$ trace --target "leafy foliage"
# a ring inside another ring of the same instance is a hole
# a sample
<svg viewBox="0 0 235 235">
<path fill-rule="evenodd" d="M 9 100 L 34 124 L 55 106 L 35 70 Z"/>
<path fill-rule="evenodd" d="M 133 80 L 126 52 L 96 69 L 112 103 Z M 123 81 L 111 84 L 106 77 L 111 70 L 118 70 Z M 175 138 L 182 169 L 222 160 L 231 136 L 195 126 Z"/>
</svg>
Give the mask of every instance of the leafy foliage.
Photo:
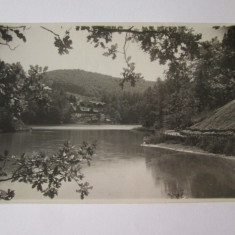
<svg viewBox="0 0 235 235">
<path fill-rule="evenodd" d="M 14 36 L 16 36 L 16 37 L 24 42 L 26 42 L 26 38 L 24 34 L 25 29 L 26 31 L 26 26 L 18 26 L 14 27 L 8 26 L 0 25 L 0 45 L 4 45 L 9 47 L 12 50 L 16 49 L 14 47 L 13 49 L 9 43 L 13 41 Z"/>
<path fill-rule="evenodd" d="M 71 115 L 71 104 L 70 104 L 68 95 L 65 94 L 65 92 L 54 89 L 53 89 L 48 93 L 48 97 L 43 97 L 47 99 L 40 100 L 36 100 L 30 104 L 30 105 L 27 110 L 24 111 L 22 115 L 22 120 L 27 124 L 56 124 L 67 123 L 70 121 Z"/>
<path fill-rule="evenodd" d="M 44 78 L 47 67 L 43 68 L 38 66 L 31 66 L 27 73 L 24 71 L 20 63 L 10 64 L 0 61 L 0 109 L 1 113 L 0 122 L 0 129 L 7 131 L 15 130 L 15 122 L 23 120 L 26 124 L 47 123 L 62 123 L 70 121 L 71 111 L 71 107 L 68 96 L 62 91 L 50 88 L 45 82 L 45 78 Z"/>
<path fill-rule="evenodd" d="M 2 61 L 0 61 L 0 107 L 3 107 L 7 109 L 9 113 L 10 113 L 15 117 L 19 117 L 22 111 L 24 106 L 24 102 L 22 99 L 22 95 L 21 91 L 23 87 L 24 80 L 26 76 L 26 75 L 20 63 L 12 64 L 8 64 Z"/>
<path fill-rule="evenodd" d="M 127 68 L 123 68 L 123 72 L 120 74 L 124 77 L 123 78 L 120 82 L 121 83 L 119 83 L 123 90 L 124 87 L 124 84 L 128 82 L 134 87 L 137 81 L 141 80 L 142 79 L 143 79 L 142 75 L 140 73 L 136 73 L 134 72 L 135 68 L 135 64 L 133 63 L 130 64 L 129 63 Z"/>
<path fill-rule="evenodd" d="M 45 108 L 48 107 L 50 100 L 49 94 L 51 89 L 42 82 L 43 76 L 47 68 L 42 68 L 38 66 L 31 66 L 27 74 L 23 69 L 20 63 L 10 64 L 0 61 L 0 106 L 2 118 L 0 118 L 0 128 L 4 130 L 15 130 L 12 121 L 15 120 L 21 120 L 22 114 L 26 112 L 32 111 L 41 107 Z"/>
<path fill-rule="evenodd" d="M 159 80 L 152 90 L 147 91 L 145 95 L 146 104 L 145 109 L 146 116 L 144 124 L 146 126 L 154 126 L 157 128 L 181 129 L 189 127 L 196 122 L 200 120 L 200 116 L 205 112 L 209 112 L 235 99 L 235 72 L 232 59 L 235 51 L 231 46 L 232 39 L 229 39 L 228 45 L 226 45 L 228 34 L 233 35 L 230 29 L 230 33 L 224 35 L 224 39 L 221 43 L 216 37 L 208 41 L 200 42 L 198 49 L 198 52 L 193 60 L 190 59 L 184 56 L 180 57 L 175 61 L 170 62 L 171 64 L 169 68 L 166 72 L 166 76 L 164 81 Z"/>
<path fill-rule="evenodd" d="M 135 87 L 135 82 L 141 78 L 141 74 L 134 73 L 135 65 L 126 54 L 126 43 L 130 41 L 138 44 L 143 51 L 149 54 L 151 61 L 157 61 L 163 65 L 167 64 L 166 77 L 164 82 L 158 81 L 156 87 L 145 92 L 145 107 L 143 104 L 143 124 L 147 127 L 154 126 L 157 128 L 170 128 L 181 129 L 192 125 L 196 116 L 205 111 L 212 110 L 225 104 L 235 98 L 235 74 L 234 65 L 235 57 L 234 34 L 235 26 L 228 27 L 222 42 L 215 38 L 209 41 L 201 41 L 201 34 L 195 33 L 192 29 L 182 26 L 165 26 L 155 27 L 151 26 L 138 28 L 130 27 L 130 28 L 111 26 L 92 26 L 90 27 L 77 28 L 77 30 L 86 30 L 88 33 L 87 40 L 92 43 L 97 47 L 99 46 L 104 49 L 110 48 L 105 55 L 109 55 L 115 58 L 119 50 L 120 45 L 112 44 L 114 34 L 125 34 L 125 39 L 122 53 L 124 56 L 127 66 L 122 72 L 123 80 L 119 83 L 123 87 L 126 82 L 128 82 Z M 156 88 L 160 85 L 161 89 Z"/>
<path fill-rule="evenodd" d="M 65 35 L 62 40 L 61 38 L 57 36 L 58 37 L 54 37 L 55 41 L 54 42 L 55 47 L 59 48 L 58 49 L 58 53 L 61 55 L 66 54 L 68 54 L 70 49 L 73 49 L 71 45 L 72 45 L 72 39 L 71 41 L 69 33 L 70 32 L 66 31 L 66 35 Z"/>
<path fill-rule="evenodd" d="M 107 117 L 111 117 L 109 118 L 115 123 L 130 124 L 139 123 L 141 122 L 142 112 L 142 106 L 143 94 L 136 92 L 130 93 L 132 92 L 125 92 L 117 94 L 115 94 L 108 92 L 104 92 L 101 99 L 102 102 L 105 102 L 104 112 Z"/>
<path fill-rule="evenodd" d="M 123 81 L 119 84 L 123 87 L 126 82 L 130 82 L 133 87 L 137 81 L 142 77 L 141 74 L 134 72 L 135 67 L 133 62 L 129 63 L 128 59 L 126 56 L 126 45 L 127 41 L 138 43 L 143 51 L 149 54 L 151 62 L 158 60 L 160 64 L 165 65 L 167 62 L 170 70 L 173 65 L 177 61 L 184 58 L 191 60 L 199 53 L 199 41 L 201 38 L 201 34 L 194 33 L 193 29 L 188 29 L 187 27 L 181 26 L 177 27 L 173 26 L 164 26 L 156 27 L 152 26 L 137 28 L 132 27 L 128 28 L 125 28 L 121 26 L 93 26 L 79 27 L 79 26 L 75 29 L 80 30 L 85 30 L 88 32 L 87 41 L 93 43 L 95 47 L 101 46 L 100 47 L 108 50 L 103 54 L 106 56 L 112 56 L 112 60 L 116 58 L 118 51 L 118 44 L 112 44 L 109 48 L 108 45 L 113 41 L 113 34 L 117 33 L 120 34 L 125 33 L 126 35 L 122 54 L 124 55 L 127 66 L 122 73 L 123 77 Z"/>
<path fill-rule="evenodd" d="M 57 195 L 59 190 L 62 186 L 62 182 L 70 182 L 74 181 L 78 187 L 76 192 L 80 193 L 81 200 L 88 195 L 90 189 L 92 189 L 88 182 L 82 182 L 84 176 L 81 171 L 83 162 L 86 162 L 89 166 L 95 149 L 95 144 L 90 145 L 84 142 L 77 148 L 73 147 L 67 140 L 58 152 L 49 156 L 43 152 L 36 153 L 31 155 L 23 154 L 19 157 L 13 156 L 9 157 L 7 152 L 0 156 L 0 162 L 1 166 L 0 171 L 1 174 L 0 181 L 24 182 L 32 185 L 32 188 L 42 193 L 45 197 L 53 198 Z M 14 197 L 14 191 L 9 189 L 6 191 L 0 189 L 0 199 L 9 200 Z M 12 168 L 11 173 L 6 170 L 10 168 Z"/>
</svg>

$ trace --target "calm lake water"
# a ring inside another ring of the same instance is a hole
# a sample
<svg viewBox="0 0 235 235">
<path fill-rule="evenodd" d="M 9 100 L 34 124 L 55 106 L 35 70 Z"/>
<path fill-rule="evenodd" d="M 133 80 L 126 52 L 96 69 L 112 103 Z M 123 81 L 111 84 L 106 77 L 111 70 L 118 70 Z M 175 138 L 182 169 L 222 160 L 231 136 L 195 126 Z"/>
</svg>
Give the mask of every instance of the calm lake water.
<svg viewBox="0 0 235 235">
<path fill-rule="evenodd" d="M 212 157 L 202 156 L 177 152 L 154 148 L 140 147 L 143 139 L 143 133 L 128 130 L 129 126 L 90 126 L 68 125 L 70 126 L 50 127 L 36 127 L 32 132 L 24 133 L 8 133 L 0 134 L 0 153 L 7 149 L 15 155 L 25 152 L 29 153 L 41 150 L 50 153 L 54 152 L 62 145 L 65 140 L 70 140 L 72 144 L 77 145 L 84 140 L 90 142 L 97 141 L 97 149 L 90 166 L 84 165 L 83 171 L 85 175 L 85 180 L 89 182 L 93 187 L 89 195 L 84 201 L 85 202 L 91 199 L 100 199 L 104 200 L 109 199 L 167 199 L 180 197 L 187 198 L 235 198 L 235 160 Z M 10 188 L 15 189 L 16 195 L 13 201 L 18 200 L 34 200 L 39 201 L 45 199 L 42 195 L 28 185 L 23 183 L 13 183 L 5 182 L 0 184 L 0 188 L 5 189 Z M 72 183 L 65 183 L 55 201 L 60 200 L 79 200 L 79 195 L 75 191 L 75 185 Z"/>
</svg>

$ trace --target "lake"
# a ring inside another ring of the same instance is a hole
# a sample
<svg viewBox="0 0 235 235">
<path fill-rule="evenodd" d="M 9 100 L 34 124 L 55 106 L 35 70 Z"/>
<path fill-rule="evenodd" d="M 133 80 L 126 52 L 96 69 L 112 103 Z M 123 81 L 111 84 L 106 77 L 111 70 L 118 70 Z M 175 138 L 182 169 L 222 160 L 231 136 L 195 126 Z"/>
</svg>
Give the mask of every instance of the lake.
<svg viewBox="0 0 235 235">
<path fill-rule="evenodd" d="M 72 144 L 77 145 L 84 140 L 88 142 L 97 142 L 97 149 L 90 166 L 84 165 L 83 170 L 86 179 L 93 187 L 88 197 L 86 197 L 82 202 L 88 202 L 92 199 L 108 202 L 107 200 L 147 200 L 181 198 L 235 198 L 235 161 L 230 159 L 225 159 L 218 157 L 200 156 L 196 154 L 190 154 L 155 148 L 141 147 L 144 134 L 140 132 L 129 130 L 134 126 L 118 126 L 92 125 L 88 126 L 76 125 L 65 125 L 63 126 L 41 126 L 33 127 L 32 132 L 12 133 L 0 133 L 0 153 L 7 149 L 11 154 L 18 155 L 24 152 L 30 153 L 42 150 L 49 153 L 55 152 L 61 146 L 65 140 L 70 140 Z M 31 189 L 30 185 L 23 183 L 16 183 L 2 182 L 0 188 L 5 189 L 9 188 L 15 189 L 16 195 L 12 201 L 40 201 L 44 202 L 45 198 L 35 190 Z M 58 202 L 60 200 L 79 201 L 79 195 L 75 191 L 75 185 L 72 183 L 65 183 L 59 193 L 58 197 L 52 201 Z"/>
</svg>

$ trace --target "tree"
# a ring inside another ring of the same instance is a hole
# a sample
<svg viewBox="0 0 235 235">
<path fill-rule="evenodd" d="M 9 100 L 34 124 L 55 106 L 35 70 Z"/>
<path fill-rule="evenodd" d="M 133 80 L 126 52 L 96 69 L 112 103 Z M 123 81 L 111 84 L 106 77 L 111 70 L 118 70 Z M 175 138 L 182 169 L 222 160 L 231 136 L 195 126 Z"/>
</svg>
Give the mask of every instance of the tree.
<svg viewBox="0 0 235 235">
<path fill-rule="evenodd" d="M 151 61 L 157 61 L 161 64 L 169 66 L 166 72 L 166 85 L 174 89 L 168 88 L 164 99 L 160 91 L 153 92 L 154 101 L 145 116 L 147 119 L 145 125 L 156 125 L 162 128 L 163 116 L 168 116 L 168 123 L 171 128 L 182 128 L 190 126 L 192 123 L 193 116 L 207 109 L 212 110 L 225 104 L 235 98 L 235 71 L 234 67 L 235 59 L 235 36 L 235 27 L 231 26 L 227 27 L 222 42 L 215 38 L 204 43 L 201 39 L 201 34 L 195 33 L 192 29 L 182 26 L 167 26 L 153 27 L 155 26 L 141 27 L 103 26 L 78 26 L 76 30 L 85 30 L 88 32 L 87 41 L 94 44 L 95 47 L 100 47 L 105 50 L 104 55 L 109 56 L 115 59 L 117 55 L 121 53 L 124 57 L 127 67 L 123 69 L 123 79 L 121 83 L 122 87 L 125 82 L 129 82 L 134 86 L 136 81 L 141 78 L 141 74 L 135 74 L 135 64 L 131 61 L 131 57 L 127 55 L 127 44 L 130 42 L 138 44 L 142 50 L 148 54 Z M 121 50 L 119 45 L 113 43 L 113 34 L 125 34 L 124 42 Z"/>
<path fill-rule="evenodd" d="M 105 103 L 104 110 L 103 110 L 107 117 L 109 117 L 113 122 L 127 124 L 140 123 L 141 109 L 142 109 L 141 105 L 141 101 L 143 97 L 143 94 L 139 93 L 132 93 L 124 91 L 116 94 L 108 92 L 103 92 L 101 100 Z"/>
<path fill-rule="evenodd" d="M 193 29 L 182 26 L 157 26 L 159 27 L 152 26 L 134 27 L 134 26 L 126 28 L 121 26 L 76 26 L 76 31 L 83 30 L 88 31 L 87 41 L 94 44 L 94 47 L 100 47 L 105 50 L 103 54 L 105 56 L 111 56 L 113 60 L 116 58 L 118 53 L 123 55 L 126 63 L 126 68 L 123 68 L 122 74 L 123 78 L 120 84 L 123 87 L 126 82 L 129 82 L 133 87 L 137 81 L 143 78 L 141 74 L 135 72 L 135 64 L 130 56 L 127 56 L 128 44 L 130 42 L 139 44 L 142 51 L 148 53 L 151 61 L 157 61 L 163 65 L 168 64 L 170 69 L 178 59 L 185 58 L 192 60 L 198 53 L 199 40 L 201 39 L 201 34 L 194 33 Z M 63 37 L 51 30 L 43 26 L 39 26 L 54 36 L 54 44 L 58 49 L 59 55 L 68 54 L 72 47 L 72 40 L 70 36 L 69 30 L 66 30 Z M 0 37 L 3 40 L 2 45 L 6 45 L 10 47 L 10 43 L 13 39 L 12 33 L 15 33 L 17 37 L 26 42 L 26 39 L 24 35 L 24 30 L 27 30 L 26 26 L 11 27 L 2 25 L 0 25 L 0 29 L 3 33 Z M 112 44 L 114 34 L 125 34 L 124 42 L 120 51 L 119 49 L 120 45 L 116 44 Z M 16 34 L 15 30 L 17 30 L 21 33 Z"/>
<path fill-rule="evenodd" d="M 24 42 L 26 42 L 25 31 L 30 29 L 23 25 L 19 26 L 16 26 L 0 25 L 0 45 L 7 46 L 8 46 L 10 50 L 14 50 L 19 46 L 13 47 L 11 45 L 12 40 L 13 42 L 15 35 L 16 37 L 16 38 L 21 40 Z M 69 53 L 69 50 L 73 49 L 72 46 L 72 41 L 70 38 L 68 29 L 67 31 L 66 29 L 65 33 L 64 37 L 61 38 L 61 36 L 46 28 L 42 26 L 40 27 L 45 30 L 46 30 L 54 35 L 54 46 L 58 48 L 58 52 L 60 55 Z"/>
<path fill-rule="evenodd" d="M 30 66 L 30 68 L 27 73 L 27 75 L 24 80 L 23 86 L 21 91 L 24 96 L 25 101 L 26 105 L 23 112 L 21 118 L 22 116 L 23 121 L 26 121 L 26 123 L 30 123 L 33 120 L 37 120 L 38 116 L 40 116 L 42 120 L 43 120 L 50 107 L 52 100 L 51 102 L 51 97 L 52 89 L 43 82 L 44 76 L 47 69 L 47 67 L 43 68 L 37 65 L 35 66 Z"/>
<path fill-rule="evenodd" d="M 88 165 L 95 150 L 95 145 L 89 145 L 85 142 L 77 149 L 67 141 L 60 150 L 55 154 L 49 156 L 42 152 L 31 155 L 23 154 L 17 157 L 13 156 L 9 156 L 7 150 L 0 157 L 0 182 L 9 181 L 25 182 L 30 184 L 45 196 L 53 198 L 57 195 L 62 185 L 62 181 L 75 181 L 78 186 L 77 192 L 80 193 L 82 199 L 86 196 L 91 188 L 88 182 L 82 183 L 84 176 L 81 172 L 82 166 L 82 162 L 87 161 Z M 43 83 L 43 76 L 46 70 L 38 66 L 31 66 L 27 74 L 20 64 L 10 64 L 0 61 L 0 106 L 3 110 L 4 115 L 3 120 L 0 120 L 1 128 L 8 131 L 13 129 L 12 120 L 16 119 L 20 120 L 23 114 L 27 112 L 41 112 L 46 109 L 51 109 L 51 101 L 50 99 L 51 89 Z M 15 194 L 11 189 L 6 190 L 0 189 L 0 199 L 9 200 L 13 198 Z M 63 97 L 60 93 L 61 103 L 64 109 L 64 102 Z"/>
<path fill-rule="evenodd" d="M 182 26 L 162 26 L 156 27 L 152 26 L 136 28 L 133 27 L 125 28 L 121 26 L 77 26 L 75 30 L 85 30 L 88 32 L 87 41 L 94 44 L 94 47 L 102 47 L 105 51 L 103 55 L 110 56 L 114 59 L 116 58 L 118 53 L 123 54 L 127 66 L 122 71 L 123 79 L 120 84 L 123 88 L 124 82 L 129 82 L 133 87 L 137 81 L 143 77 L 140 73 L 135 73 L 135 63 L 131 61 L 131 57 L 127 55 L 127 43 L 130 42 L 139 44 L 142 51 L 148 53 L 151 61 L 157 61 L 163 65 L 168 64 L 170 70 L 177 62 L 177 61 L 186 58 L 192 61 L 199 52 L 199 41 L 201 38 L 201 34 L 196 34 L 192 29 Z M 120 52 L 117 44 L 111 44 L 113 39 L 113 34 L 125 34 L 124 44 Z"/>
<path fill-rule="evenodd" d="M 42 152 L 31 155 L 23 154 L 20 156 L 8 156 L 8 152 L 6 150 L 0 157 L 0 182 L 9 181 L 14 182 L 16 181 L 31 184 L 33 188 L 42 193 L 45 197 L 54 198 L 57 194 L 62 185 L 62 182 L 69 182 L 74 181 L 77 185 L 76 192 L 80 193 L 81 200 L 88 195 L 90 189 L 92 189 L 88 182 L 82 182 L 84 176 L 81 171 L 83 162 L 87 162 L 89 166 L 95 149 L 95 144 L 89 145 L 85 142 L 77 148 L 68 142 L 65 142 L 58 152 L 49 156 Z M 10 189 L 6 190 L 0 189 L 0 199 L 9 200 L 15 196 L 15 191 Z"/>
<path fill-rule="evenodd" d="M 163 65 L 168 65 L 164 82 L 159 80 L 156 87 L 147 91 L 145 103 L 143 103 L 143 124 L 149 127 L 154 126 L 158 128 L 162 128 L 167 127 L 180 129 L 185 128 L 191 125 L 193 116 L 205 110 L 212 110 L 216 107 L 220 106 L 234 98 L 235 91 L 234 86 L 235 82 L 234 57 L 235 46 L 234 41 L 234 26 L 228 27 L 222 43 L 216 39 L 205 42 L 201 42 L 201 34 L 194 33 L 193 29 L 182 26 L 163 26 L 157 27 L 153 26 L 133 27 L 111 26 L 77 26 L 76 31 L 83 30 L 87 31 L 87 41 L 91 43 L 96 47 L 100 47 L 104 49 L 103 56 L 109 56 L 114 60 L 118 54 L 123 55 L 126 65 L 122 73 L 123 78 L 119 84 L 123 87 L 127 81 L 134 87 L 138 80 L 142 79 L 142 75 L 135 72 L 135 64 L 130 56 L 128 56 L 128 43 L 137 43 L 142 51 L 148 54 L 151 61 L 156 61 Z M 10 45 L 14 35 L 25 42 L 27 40 L 22 32 L 27 29 L 25 26 L 13 27 L 4 26 L 0 25 L 0 43 L 13 49 Z M 47 31 L 53 35 L 55 40 L 54 44 L 58 49 L 59 54 L 69 53 L 72 48 L 72 41 L 68 30 L 66 30 L 64 38 L 49 29 L 41 26 L 42 29 Z M 114 43 L 114 34 L 124 34 L 124 41 L 122 46 Z M 126 99 L 124 105 L 119 105 L 121 110 L 126 110 L 126 119 L 130 118 L 127 110 L 130 110 Z M 111 104 L 110 110 L 116 118 L 121 119 L 120 112 L 115 112 Z M 15 81 L 17 73 L 13 74 L 13 80 Z M 11 102 L 11 97 L 9 97 L 7 103 Z M 0 89 L 3 90 L 4 86 L 1 85 Z M 13 100 L 13 104 L 18 103 Z M 1 79 L 5 79 L 3 75 Z"/>
<path fill-rule="evenodd" d="M 25 77 L 25 73 L 22 67 L 19 63 L 13 64 L 7 64 L 4 62 L 0 60 L 0 106 L 2 109 L 3 120 L 2 121 L 3 125 L 0 127 L 9 127 L 11 130 L 11 123 L 8 121 L 13 119 L 14 118 L 19 118 L 23 110 L 24 104 L 25 106 L 24 101 L 22 98 L 22 93 L 21 91 Z"/>
<path fill-rule="evenodd" d="M 12 64 L 5 63 L 5 62 L 0 60 L 0 105 L 1 113 L 3 117 L 0 121 L 0 128 L 6 131 L 15 130 L 14 121 L 21 120 L 22 114 L 26 112 L 35 112 L 35 110 L 44 109 L 49 106 L 50 100 L 49 94 L 50 92 L 50 88 L 44 84 L 42 80 L 45 72 L 47 68 L 42 68 L 38 66 L 31 66 L 27 74 L 23 69 L 20 63 Z"/>
<path fill-rule="evenodd" d="M 27 28 L 26 26 L 14 26 L 0 25 L 0 45 L 8 46 L 9 49 L 13 50 L 17 48 L 19 46 L 13 47 L 10 44 L 13 40 L 14 37 L 16 36 L 16 37 L 24 42 L 26 42 L 26 38 L 24 34 L 24 31 L 28 29 Z"/>
<path fill-rule="evenodd" d="M 210 41 L 204 42 L 201 43 L 201 51 L 200 55 L 194 62 L 192 66 L 193 70 L 192 74 L 193 74 L 194 91 L 196 100 L 197 100 L 200 110 L 210 109 L 214 109 L 224 105 L 235 98 L 235 89 L 234 91 L 235 83 L 235 70 L 233 66 L 232 67 L 233 60 L 230 61 L 234 52 L 231 50 L 228 51 L 219 40 L 215 38 Z"/>
<path fill-rule="evenodd" d="M 143 101 L 141 106 L 142 106 L 141 122 L 143 126 L 148 128 L 153 127 L 156 120 L 156 102 L 157 102 L 155 98 L 156 98 L 154 94 L 155 87 L 153 88 L 149 87 L 145 92 L 143 96 Z"/>
<path fill-rule="evenodd" d="M 89 164 L 96 145 L 89 145 L 85 142 L 77 149 L 67 141 L 56 154 L 49 156 L 42 152 L 31 155 L 23 154 L 17 157 L 9 155 L 7 150 L 0 157 L 0 182 L 11 181 L 24 182 L 30 184 L 45 196 L 53 198 L 57 195 L 62 185 L 62 181 L 75 181 L 78 187 L 76 191 L 80 194 L 81 199 L 87 196 L 91 187 L 88 182 L 82 183 L 84 176 L 81 171 L 84 160 Z M 4 120 L 0 120 L 1 128 L 9 131 L 14 129 L 11 122 L 14 119 L 18 120 L 22 118 L 22 113 L 31 112 L 37 113 L 49 108 L 50 100 L 50 88 L 43 83 L 43 76 L 46 70 L 38 66 L 31 66 L 27 74 L 20 64 L 8 64 L 0 60 L 0 102 L 1 114 L 4 114 Z M 26 30 L 26 26 L 11 27 L 0 25 L 0 44 L 8 47 L 12 50 L 17 48 L 10 45 L 14 36 L 26 42 L 26 38 L 22 31 Z M 68 32 L 62 42 L 59 36 L 55 38 L 55 46 L 59 48 L 59 53 L 67 53 L 66 47 L 71 49 L 71 43 L 68 39 Z M 7 190 L 0 189 L 0 199 L 9 200 L 13 198 L 15 194 L 14 190 L 9 189 Z"/>
</svg>

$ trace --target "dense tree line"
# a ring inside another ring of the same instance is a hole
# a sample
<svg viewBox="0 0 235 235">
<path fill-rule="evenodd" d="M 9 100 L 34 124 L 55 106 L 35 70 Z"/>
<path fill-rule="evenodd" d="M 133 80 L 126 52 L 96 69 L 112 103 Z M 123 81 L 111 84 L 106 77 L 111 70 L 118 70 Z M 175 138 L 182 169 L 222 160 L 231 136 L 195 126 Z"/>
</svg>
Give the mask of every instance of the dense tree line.
<svg viewBox="0 0 235 235">
<path fill-rule="evenodd" d="M 19 63 L 8 64 L 1 60 L 0 67 L 1 65 L 0 81 L 1 101 L 0 105 L 1 111 L 0 129 L 7 131 L 14 131 L 16 128 L 14 123 L 17 121 L 22 121 L 26 124 L 54 124 L 69 123 L 71 120 L 71 115 L 74 111 L 71 104 L 77 105 L 78 98 L 74 95 L 69 94 L 60 87 L 53 86 L 47 81 L 46 70 L 38 66 L 31 66 L 29 70 L 26 72 Z M 103 113 L 115 123 L 130 124 L 137 123 L 141 123 L 143 110 L 143 92 L 126 91 L 120 89 L 120 92 L 106 91 L 96 93 L 94 92 L 87 97 L 87 99 L 92 99 L 94 98 L 105 102 Z M 73 93 L 77 95 L 82 95 L 79 93 Z M 102 90 L 102 87 L 98 88 Z"/>
<path fill-rule="evenodd" d="M 153 82 L 149 81 L 139 81 L 134 88 L 127 83 L 123 89 L 119 86 L 121 79 L 110 76 L 97 73 L 89 72 L 77 69 L 67 69 L 63 70 L 59 70 L 49 71 L 45 74 L 45 80 L 51 88 L 59 90 L 63 89 L 66 92 L 78 94 L 83 96 L 100 99 L 105 91 L 105 93 L 118 94 L 124 92 L 142 93 L 148 87 L 153 85 Z"/>
<path fill-rule="evenodd" d="M 224 36 L 224 40 L 220 41 L 216 38 L 214 38 L 209 41 L 201 42 L 197 54 L 193 60 L 189 60 L 184 57 L 178 59 L 173 62 L 166 73 L 166 77 L 164 80 L 158 79 L 155 86 L 146 90 L 144 97 L 146 105 L 144 107 L 145 118 L 143 124 L 148 127 L 178 129 L 189 127 L 195 122 L 199 121 L 208 113 L 209 113 L 215 109 L 224 105 L 235 98 L 235 36 L 234 38 L 235 27 L 231 27 Z"/>
<path fill-rule="evenodd" d="M 106 92 L 107 93 L 103 93 L 103 95 L 101 99 L 102 102 L 105 102 L 104 113 L 111 118 L 111 120 L 115 122 L 115 123 L 128 124 L 137 124 L 141 123 L 142 113 L 143 97 L 143 93 L 135 92 L 137 93 L 128 92 L 124 92 L 117 94 L 110 93 Z"/>
<path fill-rule="evenodd" d="M 27 124 L 58 124 L 69 123 L 70 121 L 71 116 L 72 112 L 71 105 L 69 101 L 69 98 L 67 94 L 61 90 L 51 90 L 49 97 L 50 99 L 47 105 L 45 105 L 42 103 L 35 102 L 31 104 L 31 105 L 22 115 L 22 120 Z"/>
<path fill-rule="evenodd" d="M 0 112 L 1 110 L 0 129 L 6 131 L 10 131 L 16 129 L 15 123 L 23 120 L 26 124 L 49 123 L 62 123 L 70 121 L 71 109 L 69 99 L 63 91 L 53 90 L 44 83 L 43 81 L 46 70 L 38 66 L 31 66 L 27 73 L 25 72 L 20 63 L 16 63 L 10 64 L 0 61 Z"/>
<path fill-rule="evenodd" d="M 124 83 L 129 82 L 133 87 L 143 76 L 135 71 L 135 65 L 131 57 L 127 55 L 127 46 L 129 42 L 138 44 L 143 52 L 147 53 L 152 61 L 157 61 L 163 65 L 168 65 L 165 78 L 159 79 L 154 87 L 147 90 L 143 96 L 134 94 L 124 93 L 120 95 L 111 95 L 103 96 L 102 100 L 108 104 L 105 112 L 121 123 L 141 122 L 145 127 L 182 129 L 190 126 L 205 114 L 227 103 L 235 98 L 235 26 L 228 27 L 222 42 L 215 38 L 209 41 L 201 41 L 201 35 L 195 33 L 192 29 L 182 26 L 139 27 L 141 28 L 116 26 L 78 26 L 75 30 L 84 30 L 88 32 L 87 40 L 93 44 L 104 49 L 104 55 L 115 59 L 119 51 L 117 44 L 112 44 L 113 34 L 125 34 L 125 40 L 121 54 L 125 57 L 126 66 L 123 70 L 120 85 L 124 88 Z M 39 67 L 30 67 L 29 71 L 25 72 L 20 64 L 10 64 L 0 61 L 0 104 L 1 112 L 0 129 L 14 130 L 13 120 L 24 120 L 29 123 L 46 122 L 57 123 L 66 122 L 70 115 L 69 100 L 64 92 L 57 90 L 52 90 L 42 81 L 45 70 Z M 7 152 L 0 156 L 2 165 L 0 173 L 2 177 L 1 181 L 14 180 L 30 183 L 46 196 L 53 198 L 61 186 L 61 180 L 76 181 L 82 198 L 88 193 L 89 185 L 80 183 L 81 178 L 80 169 L 81 159 L 89 160 L 93 153 L 93 148 L 85 145 L 76 150 L 66 143 L 58 154 L 50 159 L 42 153 L 32 157 L 23 155 L 16 160 L 19 166 L 8 179 L 8 174 L 3 169 L 10 158 Z M 18 27 L 0 25 L 0 44 L 13 49 L 10 44 L 14 37 L 26 41 L 24 34 L 25 26 L 16 26 Z M 63 37 L 48 29 L 41 26 L 41 28 L 53 34 L 55 40 L 54 44 L 60 54 L 68 53 L 72 48 L 72 42 L 68 30 Z M 14 192 L 10 190 L 6 191 L 1 190 L 0 198 L 8 200 L 14 196 Z M 75 164 L 75 168 L 71 169 L 70 164 Z M 64 169 L 64 161 L 69 169 Z M 233 145 L 233 138 L 229 147 Z M 62 159 L 58 163 L 57 158 Z M 223 140 L 221 145 L 227 140 Z M 46 188 L 41 187 L 46 184 Z M 205 142 L 204 138 L 201 144 Z"/>
<path fill-rule="evenodd" d="M 133 122 L 141 122 L 145 126 L 154 126 L 157 128 L 184 128 L 189 126 L 195 121 L 202 116 L 202 114 L 221 106 L 234 98 L 234 70 L 235 58 L 234 53 L 235 49 L 234 42 L 234 26 L 228 27 L 222 42 L 215 38 L 209 41 L 202 41 L 200 34 L 195 33 L 192 29 L 182 26 L 166 26 L 152 27 L 154 26 L 136 28 L 132 27 L 127 28 L 119 26 L 93 26 L 91 27 L 77 27 L 76 30 L 84 30 L 88 32 L 87 40 L 95 45 L 93 46 L 104 48 L 104 56 L 111 56 L 114 60 L 119 52 L 118 48 L 120 45 L 112 44 L 113 34 L 125 34 L 125 40 L 122 53 L 126 62 L 127 67 L 123 71 L 123 79 L 120 84 L 124 87 L 124 82 L 130 82 L 132 86 L 138 84 L 137 80 L 141 80 L 141 75 L 135 73 L 135 65 L 130 56 L 127 56 L 127 51 L 126 44 L 130 42 L 139 44 L 141 49 L 145 52 L 149 54 L 151 61 L 157 61 L 161 64 L 169 66 L 166 72 L 166 77 L 158 80 L 154 88 L 148 88 L 141 103 L 137 97 L 136 104 L 132 105 L 131 98 L 124 94 L 113 94 L 108 98 L 102 97 L 103 101 L 106 101 L 107 105 L 106 113 L 112 114 L 118 122 L 126 123 Z M 46 94 L 44 87 L 43 96 L 36 100 L 30 96 L 25 98 L 27 106 L 16 105 L 23 99 L 18 97 L 14 99 L 7 98 L 7 102 L 11 102 L 8 108 L 14 109 L 14 118 L 24 111 L 23 118 L 29 122 L 37 122 L 39 115 L 41 120 L 49 120 L 52 116 L 52 122 L 66 122 L 69 118 L 69 111 L 67 99 L 63 93 L 60 94 L 60 99 L 58 99 L 58 91 L 52 91 Z M 25 41 L 22 30 L 26 28 L 21 28 L 17 29 L 1 26 L 2 34 L 2 38 L 9 44 L 13 38 L 10 33 L 15 33 L 17 37 Z M 60 45 L 56 44 L 58 48 L 62 47 L 67 48 L 66 54 L 70 48 L 72 41 L 69 41 L 68 48 L 66 43 Z M 18 72 L 17 79 L 22 79 L 25 73 L 24 71 Z M 54 33 L 57 38 L 57 42 L 60 41 L 60 36 Z M 69 33 L 66 33 L 67 42 L 70 38 Z M 35 74 L 27 74 L 28 78 Z M 66 53 L 63 49 L 60 54 Z M 91 92 L 97 96 L 96 91 Z M 39 85 L 39 90 L 42 89 Z"/>
</svg>

